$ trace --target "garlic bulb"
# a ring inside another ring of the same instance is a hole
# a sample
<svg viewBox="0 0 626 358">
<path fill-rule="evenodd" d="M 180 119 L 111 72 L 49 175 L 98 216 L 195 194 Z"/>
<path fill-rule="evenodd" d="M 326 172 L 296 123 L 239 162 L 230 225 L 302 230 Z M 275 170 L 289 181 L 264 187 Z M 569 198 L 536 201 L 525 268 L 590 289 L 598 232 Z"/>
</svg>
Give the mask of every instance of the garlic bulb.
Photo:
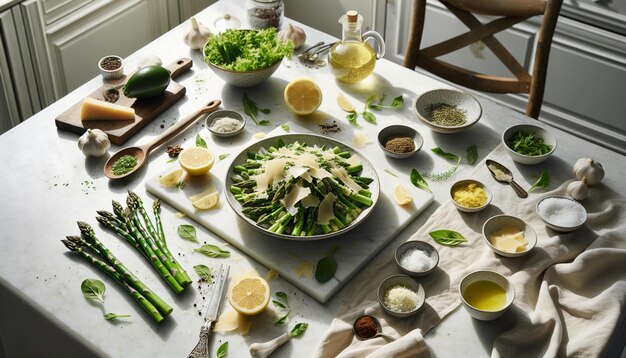
<svg viewBox="0 0 626 358">
<path fill-rule="evenodd" d="M 295 49 L 297 49 L 305 43 L 306 39 L 306 35 L 303 29 L 299 27 L 289 24 L 287 28 L 282 30 L 277 33 L 277 37 L 280 41 L 285 42 L 289 40 L 293 41 Z"/>
<path fill-rule="evenodd" d="M 154 66 L 161 66 L 162 64 L 162 60 L 158 57 L 154 55 L 145 55 L 141 57 L 140 57 L 137 62 L 137 70 L 138 70 L 145 67 Z"/>
<path fill-rule="evenodd" d="M 605 174 L 602 165 L 598 162 L 590 158 L 580 158 L 575 162 L 573 169 L 573 173 L 576 179 L 581 180 L 585 176 L 589 185 L 594 185 L 600 183 L 603 178 Z"/>
<path fill-rule="evenodd" d="M 566 193 L 574 199 L 579 201 L 585 199 L 588 194 L 588 189 L 587 184 L 588 186 L 587 178 L 583 177 L 581 181 L 575 181 L 569 184 L 566 189 Z"/>
<path fill-rule="evenodd" d="M 106 133 L 101 130 L 97 129 L 87 129 L 87 131 L 79 138 L 78 142 L 78 146 L 86 156 L 100 157 L 106 153 L 109 148 L 110 148 L 111 144 Z"/>
<path fill-rule="evenodd" d="M 210 30 L 195 19 L 195 17 L 191 17 L 191 21 L 192 27 L 189 31 L 185 36 L 184 41 L 190 48 L 195 50 L 202 49 L 206 43 L 210 34 L 211 34 Z"/>
</svg>

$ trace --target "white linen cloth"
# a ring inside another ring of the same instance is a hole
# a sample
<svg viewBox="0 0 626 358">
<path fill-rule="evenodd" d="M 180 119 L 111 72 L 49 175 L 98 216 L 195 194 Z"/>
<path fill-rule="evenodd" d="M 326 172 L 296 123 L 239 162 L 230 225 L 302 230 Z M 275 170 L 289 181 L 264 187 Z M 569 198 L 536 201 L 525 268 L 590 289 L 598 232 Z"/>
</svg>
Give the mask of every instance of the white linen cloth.
<svg viewBox="0 0 626 358">
<path fill-rule="evenodd" d="M 547 195 L 564 195 L 569 179 L 555 190 L 531 194 L 526 200 L 517 198 L 512 189 L 496 183 L 490 175 L 483 162 L 477 164 L 473 175 L 468 176 L 482 182 L 492 189 L 493 199 L 490 206 L 482 212 L 469 214 L 458 211 L 451 202 L 444 203 L 410 239 L 427 241 L 438 249 L 440 257 L 438 268 L 428 276 L 419 280 L 426 292 L 426 302 L 417 315 L 410 318 L 395 318 L 383 313 L 376 298 L 377 287 L 385 277 L 399 273 L 392 255 L 357 277 L 346 295 L 349 299 L 322 339 L 315 357 L 365 357 L 402 356 L 420 357 L 429 356 L 429 350 L 422 336 L 461 304 L 458 289 L 460 280 L 468 273 L 479 270 L 490 270 L 498 272 L 509 278 L 515 287 L 516 297 L 513 306 L 499 319 L 506 329 L 495 339 L 492 357 L 569 356 L 592 357 L 601 355 L 625 312 L 626 298 L 626 199 L 600 184 L 589 188 L 589 197 L 582 202 L 589 214 L 586 225 L 573 232 L 564 234 L 548 229 L 535 211 L 537 200 Z M 488 218 L 503 213 L 519 217 L 531 225 L 537 233 L 538 241 L 536 247 L 524 257 L 510 258 L 497 256 L 486 244 L 482 236 L 482 225 Z M 359 342 L 351 332 L 354 319 L 365 312 L 380 318 L 384 333 L 402 338 L 389 343 L 382 338 Z M 436 244 L 427 233 L 440 229 L 458 230 L 469 242 L 456 247 L 449 247 Z M 500 162 L 511 169 L 516 177 L 522 177 L 500 144 L 488 157 Z"/>
</svg>

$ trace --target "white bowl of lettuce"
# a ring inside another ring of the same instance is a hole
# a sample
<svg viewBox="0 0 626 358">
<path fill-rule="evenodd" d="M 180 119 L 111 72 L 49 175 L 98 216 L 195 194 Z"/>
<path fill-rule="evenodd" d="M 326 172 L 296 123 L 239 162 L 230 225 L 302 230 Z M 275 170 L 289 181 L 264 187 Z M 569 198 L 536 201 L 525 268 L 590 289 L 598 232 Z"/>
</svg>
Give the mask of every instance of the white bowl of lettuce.
<svg viewBox="0 0 626 358">
<path fill-rule="evenodd" d="M 283 57 L 292 55 L 294 47 L 292 41 L 282 42 L 277 39 L 275 28 L 257 30 L 232 29 L 218 34 L 211 35 L 203 48 L 204 60 L 215 73 L 226 82 L 237 87 L 250 87 L 258 85 L 270 77 L 280 65 Z"/>
</svg>

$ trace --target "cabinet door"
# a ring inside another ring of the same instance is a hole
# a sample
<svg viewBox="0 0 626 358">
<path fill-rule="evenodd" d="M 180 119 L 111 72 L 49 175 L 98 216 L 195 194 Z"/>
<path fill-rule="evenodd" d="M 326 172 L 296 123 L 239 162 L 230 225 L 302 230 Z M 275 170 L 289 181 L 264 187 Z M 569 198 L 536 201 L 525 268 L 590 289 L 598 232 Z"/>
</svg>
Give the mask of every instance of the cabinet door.
<svg viewBox="0 0 626 358">
<path fill-rule="evenodd" d="M 360 0 L 321 0 L 313 1 L 291 0 L 284 0 L 285 6 L 285 15 L 290 18 L 302 23 L 339 38 L 342 36 L 342 26 L 338 23 L 338 19 L 349 10 L 356 10 L 363 16 L 364 20 L 362 27 L 363 32 L 370 30 L 374 28 L 375 9 L 375 1 L 371 0 L 366 1 Z"/>
<path fill-rule="evenodd" d="M 15 93 L 13 89 L 12 79 L 10 74 L 8 58 L 5 51 L 2 40 L 0 43 L 0 134 L 1 134 L 10 129 L 15 125 L 17 125 L 20 121 L 20 115 L 17 104 L 15 100 Z"/>
</svg>

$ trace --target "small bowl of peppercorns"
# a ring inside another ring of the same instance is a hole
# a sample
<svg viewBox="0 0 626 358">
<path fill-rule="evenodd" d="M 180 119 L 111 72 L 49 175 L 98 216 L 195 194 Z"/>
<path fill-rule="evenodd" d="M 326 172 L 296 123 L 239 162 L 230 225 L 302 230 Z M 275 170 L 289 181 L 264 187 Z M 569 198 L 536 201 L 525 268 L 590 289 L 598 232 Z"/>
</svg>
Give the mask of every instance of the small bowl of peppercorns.
<svg viewBox="0 0 626 358">
<path fill-rule="evenodd" d="M 421 148 L 424 141 L 421 135 L 414 129 L 408 126 L 402 125 L 390 125 L 381 130 L 378 135 L 378 143 L 385 154 L 391 157 L 401 159 L 410 157 L 417 153 Z"/>
<path fill-rule="evenodd" d="M 106 80 L 112 80 L 121 78 L 123 75 L 123 61 L 121 57 L 114 55 L 108 55 L 99 60 L 98 64 L 102 77 Z"/>
</svg>

